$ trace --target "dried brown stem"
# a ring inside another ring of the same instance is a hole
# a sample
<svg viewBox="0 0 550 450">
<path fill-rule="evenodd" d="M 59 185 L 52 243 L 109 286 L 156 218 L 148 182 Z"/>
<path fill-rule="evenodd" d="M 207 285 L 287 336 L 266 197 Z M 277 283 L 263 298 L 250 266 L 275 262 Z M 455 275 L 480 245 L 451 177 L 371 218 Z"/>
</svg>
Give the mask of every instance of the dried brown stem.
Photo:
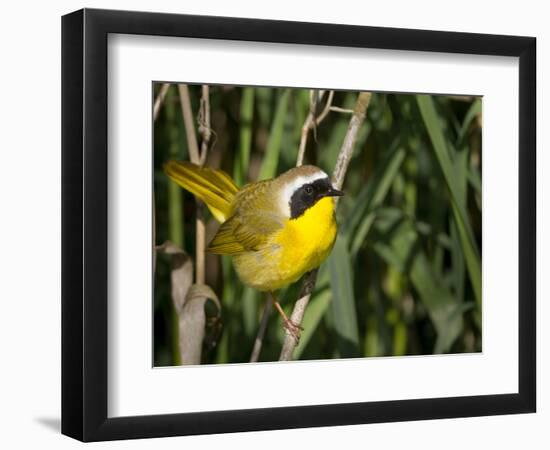
<svg viewBox="0 0 550 450">
<path fill-rule="evenodd" d="M 184 84 L 178 85 L 181 108 L 186 132 L 187 146 L 191 162 L 201 166 L 206 159 L 210 137 L 210 111 L 208 95 L 208 86 L 203 86 L 201 100 L 201 108 L 199 114 L 200 119 L 199 130 L 201 137 L 201 153 L 199 151 L 188 86 Z M 193 356 L 189 362 L 182 358 L 183 363 L 199 364 L 200 360 L 204 331 L 205 318 L 204 305 L 206 298 L 200 297 L 189 311 L 193 318 L 186 323 L 200 324 L 197 326 L 192 326 L 192 332 L 180 329 L 180 336 L 185 334 L 186 339 L 185 346 Z M 195 280 L 195 285 L 205 285 L 205 251 L 206 247 L 205 236 L 205 225 L 203 217 L 203 205 L 197 201 L 196 228 Z M 208 126 L 202 126 L 203 122 Z M 183 347 L 180 341 L 180 349 Z"/>
<path fill-rule="evenodd" d="M 167 93 L 170 86 L 170 84 L 168 83 L 163 83 L 160 89 L 159 93 L 155 99 L 153 107 L 153 120 L 155 121 L 157 118 Z"/>
<path fill-rule="evenodd" d="M 196 222 L 196 252 L 195 256 L 196 270 L 196 284 L 205 284 L 205 255 L 206 247 L 205 238 L 206 236 L 203 210 L 203 206 L 197 199 Z"/>
<path fill-rule="evenodd" d="M 201 146 L 200 163 L 202 166 L 205 163 L 210 141 L 211 135 L 210 105 L 209 98 L 209 85 L 203 85 L 200 105 L 199 120 L 199 132 L 202 138 Z"/>
<path fill-rule="evenodd" d="M 347 132 L 341 147 L 332 177 L 332 181 L 336 188 L 341 188 L 352 156 L 359 130 L 365 118 L 368 105 L 371 97 L 371 93 L 365 92 L 361 92 L 358 97 L 355 106 L 354 111 L 349 123 Z M 313 290 L 315 286 L 318 271 L 317 269 L 305 275 L 299 298 L 295 304 L 290 319 L 295 324 L 300 325 L 302 321 Z M 291 360 L 295 349 L 298 344 L 292 335 L 286 333 L 279 360 L 284 361 Z"/>
<path fill-rule="evenodd" d="M 329 107 L 330 111 L 336 112 L 349 114 L 353 114 L 354 111 L 351 109 L 342 108 L 334 106 Z"/>
<path fill-rule="evenodd" d="M 199 115 L 199 132 L 201 136 L 201 151 L 194 163 L 202 166 L 206 160 L 211 134 L 210 115 L 209 89 L 208 85 L 203 85 L 201 91 L 201 97 Z M 196 233 L 196 255 L 195 259 L 196 265 L 196 284 L 205 284 L 205 265 L 206 235 L 205 224 L 203 214 L 204 209 L 201 203 L 197 200 Z"/>
<path fill-rule="evenodd" d="M 186 133 L 187 146 L 191 162 L 196 164 L 200 164 L 200 158 L 195 129 L 195 127 L 191 105 L 189 90 L 188 86 L 184 84 L 179 84 L 178 87 L 180 98 L 180 102 Z"/>
<path fill-rule="evenodd" d="M 350 120 L 347 131 L 336 162 L 332 177 L 333 184 L 339 189 L 341 188 L 352 156 L 356 140 L 361 126 L 365 119 L 368 106 L 370 101 L 371 93 L 367 92 L 361 92 L 359 95 L 355 105 L 354 112 Z"/>
<path fill-rule="evenodd" d="M 327 101 L 323 110 L 316 119 L 315 123 L 317 127 L 326 117 L 331 110 L 331 107 L 334 95 L 334 91 L 329 91 Z"/>
</svg>

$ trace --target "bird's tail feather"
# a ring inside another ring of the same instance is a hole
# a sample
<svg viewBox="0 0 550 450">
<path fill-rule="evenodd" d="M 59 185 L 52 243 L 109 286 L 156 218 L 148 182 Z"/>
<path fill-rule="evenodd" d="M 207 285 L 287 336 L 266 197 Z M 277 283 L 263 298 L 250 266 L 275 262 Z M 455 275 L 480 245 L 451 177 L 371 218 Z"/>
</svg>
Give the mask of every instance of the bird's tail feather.
<svg viewBox="0 0 550 450">
<path fill-rule="evenodd" d="M 164 170 L 171 179 L 205 203 L 215 218 L 220 222 L 224 222 L 229 218 L 233 201 L 238 191 L 238 188 L 228 174 L 222 171 L 208 168 L 204 168 L 189 162 L 178 161 L 170 160 L 164 166 Z"/>
</svg>

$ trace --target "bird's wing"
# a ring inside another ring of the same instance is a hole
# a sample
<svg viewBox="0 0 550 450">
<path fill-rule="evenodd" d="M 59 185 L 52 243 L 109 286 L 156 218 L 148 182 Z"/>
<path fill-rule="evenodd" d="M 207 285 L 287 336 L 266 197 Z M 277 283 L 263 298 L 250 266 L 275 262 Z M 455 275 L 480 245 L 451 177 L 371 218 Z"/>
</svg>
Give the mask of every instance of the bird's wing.
<svg viewBox="0 0 550 450">
<path fill-rule="evenodd" d="M 165 171 L 170 178 L 182 187 L 190 192 L 205 203 L 216 219 L 220 222 L 224 222 L 232 213 L 232 206 L 234 199 L 238 192 L 238 188 L 230 177 L 224 172 L 220 170 L 203 167 L 184 161 L 172 161 L 167 162 L 164 167 Z"/>
<path fill-rule="evenodd" d="M 284 222 L 283 218 L 272 202 L 266 202 L 269 187 L 267 183 L 246 186 L 239 193 L 236 201 L 237 207 L 233 215 L 221 225 L 216 235 L 208 247 L 208 252 L 219 254 L 227 254 L 231 255 L 249 251 L 261 251 L 269 242 L 269 237 L 283 227 Z"/>
</svg>

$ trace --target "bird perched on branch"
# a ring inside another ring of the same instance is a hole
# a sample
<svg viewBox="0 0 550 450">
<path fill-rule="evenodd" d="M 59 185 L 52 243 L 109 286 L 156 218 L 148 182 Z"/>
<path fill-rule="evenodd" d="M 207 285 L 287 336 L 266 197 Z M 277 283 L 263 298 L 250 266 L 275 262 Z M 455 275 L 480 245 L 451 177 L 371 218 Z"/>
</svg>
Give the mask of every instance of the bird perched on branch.
<svg viewBox="0 0 550 450">
<path fill-rule="evenodd" d="M 327 174 L 315 166 L 305 165 L 294 168 L 273 179 L 251 183 L 240 189 L 225 172 L 198 166 L 188 162 L 168 161 L 163 168 L 171 179 L 205 203 L 221 226 L 206 250 L 212 253 L 231 256 L 237 273 L 244 284 L 270 294 L 271 300 L 283 318 L 284 327 L 297 341 L 301 328 L 287 317 L 276 298 L 273 292 L 296 281 L 304 274 L 318 267 L 328 256 L 333 246 L 337 232 L 334 197 L 344 194 L 333 186 Z"/>
</svg>

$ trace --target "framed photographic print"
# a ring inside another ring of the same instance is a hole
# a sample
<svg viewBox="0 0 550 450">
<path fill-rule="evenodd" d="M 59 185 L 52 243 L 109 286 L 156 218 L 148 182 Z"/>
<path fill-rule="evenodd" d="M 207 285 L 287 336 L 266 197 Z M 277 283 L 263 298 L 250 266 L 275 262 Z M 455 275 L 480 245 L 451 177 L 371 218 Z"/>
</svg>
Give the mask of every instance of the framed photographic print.
<svg viewBox="0 0 550 450">
<path fill-rule="evenodd" d="M 535 38 L 523 37 L 86 9 L 64 16 L 62 23 L 62 279 L 62 433 L 84 441 L 120 439 L 535 412 L 535 336 L 535 135 Z"/>
</svg>

